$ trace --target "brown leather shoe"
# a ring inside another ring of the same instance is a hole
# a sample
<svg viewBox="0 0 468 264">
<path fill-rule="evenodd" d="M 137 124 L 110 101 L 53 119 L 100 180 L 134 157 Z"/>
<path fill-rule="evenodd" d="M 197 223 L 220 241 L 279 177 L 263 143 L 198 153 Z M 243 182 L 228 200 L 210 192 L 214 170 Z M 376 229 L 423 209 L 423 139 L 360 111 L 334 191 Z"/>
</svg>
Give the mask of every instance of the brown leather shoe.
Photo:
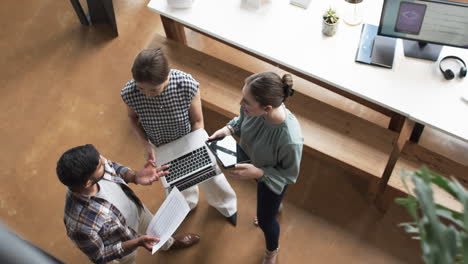
<svg viewBox="0 0 468 264">
<path fill-rule="evenodd" d="M 168 249 L 172 250 L 177 249 L 181 249 L 189 247 L 199 242 L 201 237 L 195 234 L 187 233 L 184 234 L 180 234 L 176 235 L 173 236 L 174 240 L 174 241 L 173 245 Z"/>
</svg>

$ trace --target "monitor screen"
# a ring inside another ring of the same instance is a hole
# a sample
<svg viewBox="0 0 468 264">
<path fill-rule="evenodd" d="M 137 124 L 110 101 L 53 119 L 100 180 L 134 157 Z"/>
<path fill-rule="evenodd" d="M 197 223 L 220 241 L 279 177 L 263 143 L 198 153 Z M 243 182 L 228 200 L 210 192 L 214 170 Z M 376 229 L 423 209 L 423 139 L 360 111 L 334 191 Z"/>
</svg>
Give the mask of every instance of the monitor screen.
<svg viewBox="0 0 468 264">
<path fill-rule="evenodd" d="M 424 0 L 384 0 L 379 29 L 379 35 L 387 36 L 418 41 L 421 42 L 452 46 L 464 48 L 468 48 L 468 4 L 444 1 Z"/>
</svg>

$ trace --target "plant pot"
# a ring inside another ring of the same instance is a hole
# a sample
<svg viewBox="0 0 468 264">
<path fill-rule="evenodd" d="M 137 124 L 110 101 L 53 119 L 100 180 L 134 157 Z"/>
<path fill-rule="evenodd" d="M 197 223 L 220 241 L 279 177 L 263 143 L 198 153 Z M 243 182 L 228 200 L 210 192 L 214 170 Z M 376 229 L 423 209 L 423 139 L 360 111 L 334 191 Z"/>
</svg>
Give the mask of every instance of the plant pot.
<svg viewBox="0 0 468 264">
<path fill-rule="evenodd" d="M 330 24 L 324 21 L 323 22 L 322 33 L 327 36 L 333 36 L 336 32 L 338 27 L 339 19 L 338 22 L 333 24 Z"/>
</svg>

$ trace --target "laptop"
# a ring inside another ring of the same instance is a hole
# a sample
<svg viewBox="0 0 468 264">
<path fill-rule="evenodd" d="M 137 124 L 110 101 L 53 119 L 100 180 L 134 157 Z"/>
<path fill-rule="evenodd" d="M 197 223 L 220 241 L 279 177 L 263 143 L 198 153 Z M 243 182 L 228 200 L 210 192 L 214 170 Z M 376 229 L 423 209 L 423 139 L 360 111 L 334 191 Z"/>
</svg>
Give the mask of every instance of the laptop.
<svg viewBox="0 0 468 264">
<path fill-rule="evenodd" d="M 171 191 L 173 187 L 177 187 L 181 191 L 205 181 L 221 173 L 220 169 L 217 165 L 215 156 L 208 149 L 205 143 L 208 138 L 207 132 L 203 129 L 198 129 L 176 140 L 158 147 L 155 149 L 156 161 L 156 165 L 159 167 L 170 163 L 169 174 L 160 178 L 163 186 L 167 192 Z"/>
</svg>

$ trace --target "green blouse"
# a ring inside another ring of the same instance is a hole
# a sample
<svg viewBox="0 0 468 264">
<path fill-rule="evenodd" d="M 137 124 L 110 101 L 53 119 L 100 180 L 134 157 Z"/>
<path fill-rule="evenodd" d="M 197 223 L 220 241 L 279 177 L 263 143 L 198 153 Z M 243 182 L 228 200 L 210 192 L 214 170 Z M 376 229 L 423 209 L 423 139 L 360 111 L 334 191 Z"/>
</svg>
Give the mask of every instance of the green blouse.
<svg viewBox="0 0 468 264">
<path fill-rule="evenodd" d="M 246 116 L 241 106 L 240 115 L 229 122 L 228 125 L 232 126 L 236 135 L 240 137 L 240 145 L 250 157 L 253 165 L 263 170 L 265 175 L 257 181 L 264 182 L 275 194 L 280 194 L 286 185 L 295 183 L 299 174 L 300 164 L 302 154 L 303 142 L 303 138 L 299 123 L 293 114 L 283 105 L 281 107 L 286 111 L 286 117 L 283 123 L 275 125 L 267 123 L 264 117 L 252 117 Z"/>
</svg>

